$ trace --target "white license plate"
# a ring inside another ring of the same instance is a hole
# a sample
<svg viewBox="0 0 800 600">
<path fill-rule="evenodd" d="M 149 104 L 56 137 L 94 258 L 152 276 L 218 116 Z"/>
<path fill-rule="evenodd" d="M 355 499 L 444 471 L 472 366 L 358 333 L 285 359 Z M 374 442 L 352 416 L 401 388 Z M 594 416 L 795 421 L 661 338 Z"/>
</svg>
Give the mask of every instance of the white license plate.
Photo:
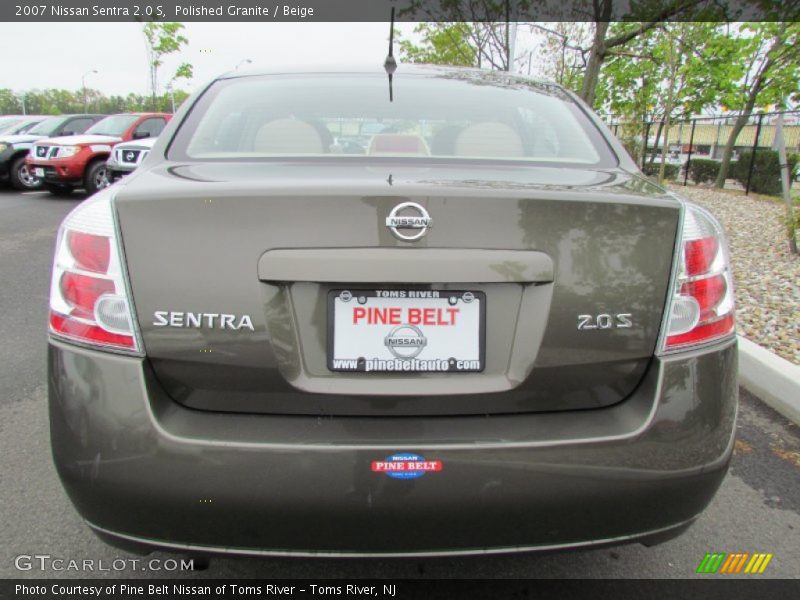
<svg viewBox="0 0 800 600">
<path fill-rule="evenodd" d="M 44 177 L 45 173 L 43 168 L 34 168 L 34 172 L 35 176 L 40 178 Z"/>
<path fill-rule="evenodd" d="M 331 290 L 328 297 L 328 368 L 333 371 L 391 372 L 478 372 L 484 369 L 485 293 L 468 291 L 395 289 L 391 290 Z"/>
</svg>

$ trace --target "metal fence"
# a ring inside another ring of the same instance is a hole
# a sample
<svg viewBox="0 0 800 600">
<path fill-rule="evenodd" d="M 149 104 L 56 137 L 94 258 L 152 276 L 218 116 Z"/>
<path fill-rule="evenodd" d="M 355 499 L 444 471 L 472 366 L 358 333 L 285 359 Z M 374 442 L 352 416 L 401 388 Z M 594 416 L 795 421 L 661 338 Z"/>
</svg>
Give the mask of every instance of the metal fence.
<svg viewBox="0 0 800 600">
<path fill-rule="evenodd" d="M 667 163 L 679 166 L 678 176 L 683 178 L 683 186 L 688 184 L 691 161 L 697 158 L 721 160 L 724 149 L 734 129 L 738 115 L 718 115 L 714 116 L 700 116 L 689 119 L 672 121 L 669 128 L 667 146 Z M 773 148 L 777 131 L 776 123 L 779 115 L 783 113 L 783 132 L 787 153 L 800 153 L 800 111 L 759 113 L 752 115 L 739 132 L 734 143 L 734 161 L 743 150 L 752 151 L 744 192 L 749 194 L 755 160 L 756 150 Z M 638 159 L 644 171 L 660 166 L 666 130 L 665 121 L 644 121 L 638 122 L 626 121 L 612 115 L 603 117 L 606 123 L 634 157 Z"/>
</svg>

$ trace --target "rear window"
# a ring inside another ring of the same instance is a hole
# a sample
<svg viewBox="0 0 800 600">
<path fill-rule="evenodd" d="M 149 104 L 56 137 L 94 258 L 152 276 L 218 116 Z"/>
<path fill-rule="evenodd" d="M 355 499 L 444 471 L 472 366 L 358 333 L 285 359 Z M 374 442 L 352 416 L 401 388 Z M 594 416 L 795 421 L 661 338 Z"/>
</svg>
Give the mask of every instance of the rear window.
<svg viewBox="0 0 800 600">
<path fill-rule="evenodd" d="M 93 125 L 93 126 L 86 130 L 86 134 L 105 135 L 116 137 L 122 136 L 124 132 L 136 122 L 140 118 L 136 115 L 117 115 L 104 118 Z"/>
<path fill-rule="evenodd" d="M 614 159 L 597 129 L 576 104 L 557 87 L 511 76 L 499 77 L 477 72 L 459 72 L 430 77 L 396 74 L 393 86 L 394 100 L 390 103 L 387 76 L 324 74 L 247 77 L 218 81 L 203 95 L 177 134 L 171 153 L 173 158 L 207 161 L 316 157 L 385 157 L 419 159 L 463 159 L 563 163 L 590 165 L 611 164 Z"/>
<path fill-rule="evenodd" d="M 5 118 L 0 118 L 0 133 L 10 131 L 14 129 L 23 119 Z"/>
<path fill-rule="evenodd" d="M 64 117 L 54 117 L 46 119 L 28 131 L 29 134 L 34 135 L 40 135 L 49 136 L 56 132 L 60 126 L 64 123 L 65 119 Z"/>
</svg>

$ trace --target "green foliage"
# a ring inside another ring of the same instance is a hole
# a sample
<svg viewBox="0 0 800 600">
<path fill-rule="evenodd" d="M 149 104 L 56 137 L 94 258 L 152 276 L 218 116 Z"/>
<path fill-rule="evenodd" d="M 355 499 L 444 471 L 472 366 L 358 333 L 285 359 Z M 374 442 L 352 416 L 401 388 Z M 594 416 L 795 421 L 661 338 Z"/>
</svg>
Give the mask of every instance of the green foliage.
<svg viewBox="0 0 800 600">
<path fill-rule="evenodd" d="M 478 51 L 470 42 L 470 25 L 466 23 L 421 23 L 415 27 L 414 32 L 421 35 L 421 43 L 417 45 L 408 40 L 400 40 L 399 45 L 401 60 L 413 63 L 419 63 L 466 66 L 478 66 Z"/>
<path fill-rule="evenodd" d="M 696 184 L 709 183 L 715 181 L 720 168 L 720 162 L 712 159 L 700 159 L 692 158 L 689 167 L 689 176 Z"/>
<path fill-rule="evenodd" d="M 152 96 L 131 93 L 125 96 L 106 96 L 94 89 L 87 89 L 87 109 L 89 113 L 112 114 L 122 112 L 145 112 L 154 110 L 158 112 L 171 112 L 171 98 L 169 94 L 162 94 L 156 97 L 155 105 Z M 83 90 L 45 89 L 25 92 L 25 108 L 27 114 L 65 114 L 85 112 Z M 22 114 L 21 98 L 8 89 L 0 89 L 0 114 Z M 190 94 L 182 90 L 174 90 L 175 103 L 178 107 Z"/>
<path fill-rule="evenodd" d="M 800 102 L 800 22 L 760 22 L 740 24 L 735 36 L 730 37 L 730 44 L 734 49 L 733 59 L 727 69 L 730 84 L 718 91 L 718 102 L 729 110 L 752 112 L 753 107 L 748 107 L 751 93 L 756 92 L 753 105 L 756 108 L 766 108 L 783 102 L 789 93 L 793 102 Z"/>
<path fill-rule="evenodd" d="M 143 24 L 142 31 L 145 38 L 147 52 L 150 86 L 153 105 L 155 105 L 159 91 L 158 80 L 158 72 L 163 63 L 163 56 L 176 53 L 189 43 L 188 39 L 181 33 L 184 28 L 183 24 L 175 22 L 148 22 Z M 184 78 L 189 79 L 193 76 L 192 65 L 188 63 L 182 63 L 170 80 L 170 85 L 175 79 Z"/>
<path fill-rule="evenodd" d="M 602 71 L 597 92 L 598 104 L 608 112 L 636 121 L 685 118 L 693 114 L 697 114 L 715 103 L 721 91 L 729 87 L 732 74 L 731 62 L 735 49 L 723 25 L 717 23 L 666 23 L 643 34 L 609 55 Z M 620 35 L 630 23 L 614 23 L 610 29 L 611 34 Z M 666 106 L 671 91 L 671 107 Z"/>
<path fill-rule="evenodd" d="M 779 160 L 777 151 L 766 149 L 757 149 L 755 155 L 755 159 L 750 187 L 751 191 L 768 195 L 780 195 L 782 191 L 780 168 Z M 746 186 L 753 154 L 752 150 L 740 151 L 739 160 L 735 165 L 731 163 L 730 175 L 742 186 Z M 790 169 L 790 182 L 797 174 L 798 162 L 800 157 L 795 153 L 787 157 Z"/>
<path fill-rule="evenodd" d="M 682 165 L 670 164 L 669 163 L 665 165 L 665 179 L 670 180 L 676 180 L 679 174 Z M 655 163 L 646 165 L 643 169 L 644 174 L 651 177 L 658 177 L 661 165 L 660 161 L 657 160 Z"/>
<path fill-rule="evenodd" d="M 642 150 L 642 140 L 641 136 L 637 136 L 633 137 L 628 136 L 620 139 L 620 141 L 625 148 L 633 159 L 638 162 L 638 158 L 641 156 Z"/>
</svg>

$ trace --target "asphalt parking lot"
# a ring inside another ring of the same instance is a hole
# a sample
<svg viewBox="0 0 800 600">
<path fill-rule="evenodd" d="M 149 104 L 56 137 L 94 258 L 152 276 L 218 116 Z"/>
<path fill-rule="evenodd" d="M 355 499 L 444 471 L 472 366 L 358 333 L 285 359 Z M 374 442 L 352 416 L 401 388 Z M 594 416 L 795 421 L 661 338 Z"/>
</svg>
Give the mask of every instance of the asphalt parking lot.
<svg viewBox="0 0 800 600">
<path fill-rule="evenodd" d="M 17 571 L 14 557 L 37 554 L 66 559 L 103 561 L 108 566 L 116 559 L 134 557 L 104 545 L 85 527 L 62 490 L 51 462 L 48 435 L 45 361 L 47 301 L 54 236 L 61 218 L 83 197 L 55 198 L 45 192 L 21 194 L 4 189 L 0 191 L 0 436 L 0 498 L 3 526 L 0 578 L 112 576 L 147 577 L 394 578 L 416 577 L 515 578 L 581 577 L 692 578 L 706 552 L 766 552 L 775 554 L 764 574 L 755 577 L 800 577 L 800 430 L 744 391 L 739 412 L 739 436 L 731 470 L 715 500 L 694 526 L 680 538 L 653 548 L 632 545 L 587 551 L 460 558 L 416 559 L 215 559 L 207 571 L 176 573 L 128 568 L 122 571 L 87 572 L 40 570 Z"/>
</svg>

